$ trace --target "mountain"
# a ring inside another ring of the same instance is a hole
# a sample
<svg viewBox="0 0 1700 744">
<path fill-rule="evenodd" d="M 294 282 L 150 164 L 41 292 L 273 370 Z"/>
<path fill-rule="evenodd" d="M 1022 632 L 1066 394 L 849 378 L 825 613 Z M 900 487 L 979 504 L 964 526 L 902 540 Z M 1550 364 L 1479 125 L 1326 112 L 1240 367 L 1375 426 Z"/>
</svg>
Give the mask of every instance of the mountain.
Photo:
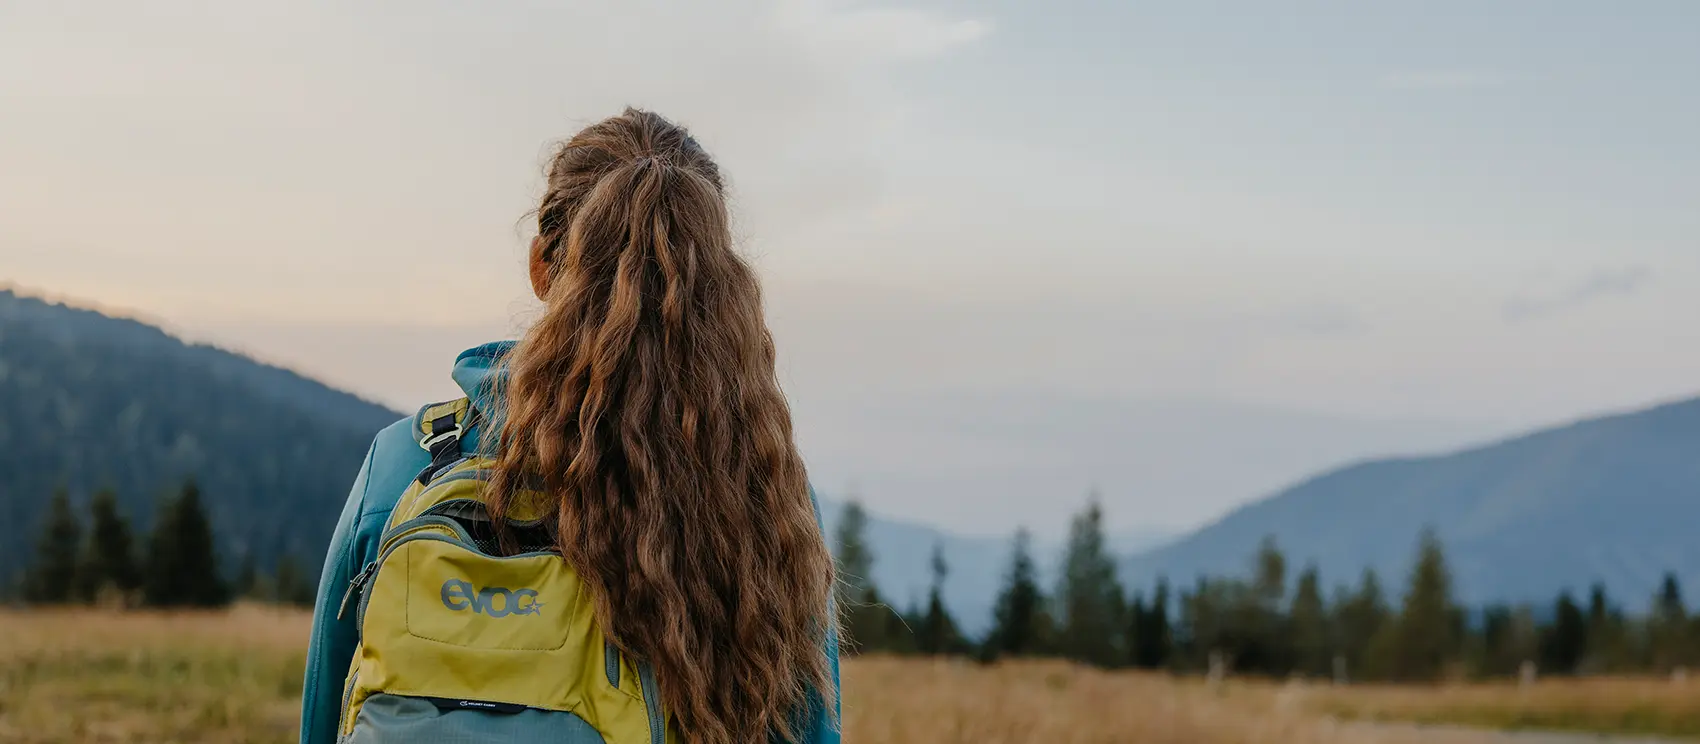
<svg viewBox="0 0 1700 744">
<path fill-rule="evenodd" d="M 944 588 L 944 601 L 963 631 L 976 636 L 990 627 L 992 611 L 1010 561 L 1013 535 L 998 537 L 957 535 L 924 525 L 870 513 L 865 540 L 874 557 L 872 581 L 889 603 L 901 611 L 911 606 L 924 607 L 931 586 L 930 563 L 934 546 L 940 546 L 949 569 Z M 1171 536 L 1162 531 L 1126 531 L 1106 536 L 1110 550 L 1117 555 L 1130 555 L 1160 545 Z M 1032 548 L 1042 587 L 1050 588 L 1063 550 L 1062 541 L 1035 539 Z M 834 539 L 844 503 L 824 497 L 821 508 L 828 539 Z"/>
<path fill-rule="evenodd" d="M 1676 571 L 1690 589 L 1700 589 L 1700 398 L 1571 424 L 1444 456 L 1375 460 L 1331 471 L 1240 509 L 1189 536 L 1126 562 L 1126 575 L 1147 583 L 1161 574 L 1188 585 L 1198 575 L 1245 574 L 1260 538 L 1274 535 L 1292 571 L 1314 561 L 1328 583 L 1354 583 L 1365 565 L 1377 569 L 1389 590 L 1402 589 L 1420 528 L 1432 525 L 1445 546 L 1460 597 L 1467 602 L 1514 601 L 1550 602 L 1563 587 L 1584 593 L 1593 581 L 1603 582 L 1611 595 L 1631 608 L 1645 607 L 1664 571 Z"/>
<path fill-rule="evenodd" d="M 213 347 L 184 343 L 153 326 L 0 290 L 0 472 L 7 473 L 0 499 L 0 564 L 9 573 L 27 562 L 49 492 L 63 485 L 81 502 L 94 488 L 114 487 L 122 510 L 145 529 L 157 499 L 193 476 L 201 487 L 222 550 L 231 555 L 251 553 L 264 565 L 285 554 L 310 564 L 319 562 L 345 498 L 373 435 L 401 414 L 282 369 Z"/>
</svg>

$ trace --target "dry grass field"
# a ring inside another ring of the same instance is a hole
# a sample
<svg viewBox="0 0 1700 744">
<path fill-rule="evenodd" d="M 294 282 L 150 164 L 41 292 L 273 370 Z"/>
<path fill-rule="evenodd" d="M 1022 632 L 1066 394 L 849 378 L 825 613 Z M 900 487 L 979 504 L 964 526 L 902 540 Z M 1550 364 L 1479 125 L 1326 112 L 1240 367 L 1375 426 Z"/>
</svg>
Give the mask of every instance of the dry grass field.
<svg viewBox="0 0 1700 744">
<path fill-rule="evenodd" d="M 1700 688 L 1686 690 L 1668 683 L 1621 681 L 1541 684 L 1530 690 L 1489 686 L 1422 691 L 1368 687 L 1344 690 L 1237 682 L 1213 688 L 1202 682 L 1151 675 L 1099 673 L 1056 662 L 1024 662 L 988 668 L 965 662 L 869 658 L 847 662 L 844 671 L 845 741 L 923 744 L 1046 742 L 1050 744 L 1138 743 L 1143 744 L 1375 744 L 1499 742 L 1491 735 L 1335 724 L 1329 714 L 1355 718 L 1470 722 L 1489 725 L 1620 726 L 1645 720 L 1694 722 L 1700 714 Z M 266 743 L 294 741 L 307 618 L 300 612 L 243 606 L 222 614 L 110 614 L 93 611 L 0 613 L 0 744 L 79 742 Z M 1631 729 L 1692 732 L 1696 729 L 1637 725 Z"/>
<path fill-rule="evenodd" d="M 1306 694 L 1306 707 L 1320 713 L 1355 719 L 1457 724 L 1508 730 L 1552 730 L 1610 732 L 1629 735 L 1700 738 L 1700 681 L 1677 684 L 1669 680 L 1592 678 L 1583 680 L 1548 680 L 1524 689 L 1513 683 L 1461 685 L 1429 689 L 1370 686 L 1357 686 L 1342 690 L 1323 688 Z"/>
<path fill-rule="evenodd" d="M 964 662 L 860 658 L 845 665 L 845 740 L 851 742 L 1016 744 L 1034 742 L 1065 744 L 1318 744 L 1482 744 L 1477 735 L 1369 729 L 1338 725 L 1307 710 L 1300 695 L 1271 685 L 1233 684 L 1213 689 L 1201 681 L 1176 680 L 1158 675 L 1096 672 L 1057 662 L 1023 662 L 987 668 Z"/>
<path fill-rule="evenodd" d="M 128 742 L 293 742 L 309 623 L 305 613 L 242 606 L 226 613 L 172 615 L 111 613 L 95 611 L 48 611 L 0 614 L 0 743 Z"/>
</svg>

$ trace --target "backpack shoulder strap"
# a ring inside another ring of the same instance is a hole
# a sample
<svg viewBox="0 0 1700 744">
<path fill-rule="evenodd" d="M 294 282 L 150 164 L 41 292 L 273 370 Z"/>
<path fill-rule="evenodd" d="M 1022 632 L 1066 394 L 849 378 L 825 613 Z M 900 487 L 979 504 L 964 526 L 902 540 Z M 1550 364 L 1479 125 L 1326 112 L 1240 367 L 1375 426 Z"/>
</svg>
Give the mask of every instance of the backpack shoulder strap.
<svg viewBox="0 0 1700 744">
<path fill-rule="evenodd" d="M 470 398 L 462 398 L 425 406 L 415 415 L 412 430 L 413 440 L 431 455 L 431 464 L 417 477 L 420 483 L 426 483 L 432 474 L 453 462 L 461 453 L 460 445 L 464 432 L 469 429 L 478 421 L 479 413 L 471 404 Z"/>
</svg>

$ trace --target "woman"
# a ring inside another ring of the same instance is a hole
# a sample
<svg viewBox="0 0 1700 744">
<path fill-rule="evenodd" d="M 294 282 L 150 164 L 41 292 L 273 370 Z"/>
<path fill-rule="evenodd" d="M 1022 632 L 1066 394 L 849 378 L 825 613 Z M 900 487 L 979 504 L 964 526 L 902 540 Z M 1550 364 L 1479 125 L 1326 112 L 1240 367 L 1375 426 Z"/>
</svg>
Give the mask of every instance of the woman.
<svg viewBox="0 0 1700 744">
<path fill-rule="evenodd" d="M 556 550 L 589 590 L 596 620 L 614 646 L 652 668 L 669 726 L 687 741 L 723 744 L 770 740 L 837 742 L 837 638 L 832 606 L 833 567 L 774 368 L 775 357 L 755 274 L 733 249 L 723 183 L 715 163 L 684 129 L 650 112 L 629 110 L 580 131 L 554 154 L 530 252 L 530 284 L 547 309 L 520 342 L 487 344 L 461 353 L 451 373 L 477 412 L 460 436 L 461 449 L 484 453 L 492 465 L 486 492 L 496 524 L 518 493 L 542 494 Z M 426 477 L 435 456 L 415 442 L 419 416 L 398 423 L 377 435 L 337 525 L 321 582 L 306 675 L 301 741 L 324 744 L 336 741 L 361 613 L 339 612 L 362 587 L 389 515 L 403 491 Z M 463 608 L 475 586 L 452 598 Z"/>
</svg>

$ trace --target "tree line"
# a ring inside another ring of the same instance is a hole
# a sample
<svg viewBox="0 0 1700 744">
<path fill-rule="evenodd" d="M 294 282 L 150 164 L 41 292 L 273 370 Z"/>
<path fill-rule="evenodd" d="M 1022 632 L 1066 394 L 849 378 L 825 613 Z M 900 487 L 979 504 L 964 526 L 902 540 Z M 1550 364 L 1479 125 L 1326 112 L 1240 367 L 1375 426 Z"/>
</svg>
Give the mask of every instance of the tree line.
<svg viewBox="0 0 1700 744">
<path fill-rule="evenodd" d="M 158 502 L 148 533 L 139 539 L 110 489 L 98 490 L 87 503 L 86 528 L 65 488 L 55 491 L 38 532 L 32 561 L 21 573 L 0 582 L 0 597 L 39 605 L 98 604 L 111 607 L 220 607 L 240 598 L 311 606 L 317 584 L 286 556 L 266 575 L 247 556 L 233 576 L 225 575 L 199 487 L 191 479 L 176 492 Z"/>
<path fill-rule="evenodd" d="M 1408 682 L 1539 674 L 1671 673 L 1700 664 L 1700 615 L 1689 615 L 1676 576 L 1668 573 L 1648 612 L 1632 617 L 1596 583 L 1583 600 L 1564 590 L 1547 606 L 1496 604 L 1470 610 L 1457 603 L 1443 547 L 1432 529 L 1420 532 L 1414 561 L 1399 593 L 1390 597 L 1376 572 L 1366 568 L 1353 586 L 1339 586 L 1327 594 L 1317 567 L 1309 564 L 1292 576 L 1284 553 L 1272 537 L 1262 540 L 1244 576 L 1198 578 L 1179 590 L 1160 577 L 1149 592 L 1125 589 L 1104 538 L 1103 511 L 1095 498 L 1073 518 L 1053 588 L 1041 587 L 1029 532 L 1017 530 L 989 631 L 977 639 L 964 636 L 940 598 L 949 569 L 937 548 L 932 559 L 932 584 L 926 606 L 899 610 L 888 605 L 870 578 L 875 558 L 865 538 L 868 517 L 859 503 L 847 504 L 834 536 L 841 579 L 839 598 L 847 652 L 973 656 L 986 662 L 1003 657 L 1063 657 L 1103 668 L 1135 668 L 1196 673 Z"/>
<path fill-rule="evenodd" d="M 1094 498 L 1072 521 L 1053 587 L 1042 587 L 1029 531 L 1017 530 L 989 631 L 976 638 L 964 633 L 942 599 L 950 567 L 936 547 L 930 562 L 931 585 L 924 606 L 893 609 L 870 579 L 875 558 L 865 538 L 867 515 L 858 502 L 847 504 L 834 537 L 841 582 L 839 596 L 847 652 L 973 656 L 988 661 L 1003 657 L 1054 656 L 1107 668 L 1419 682 L 1444 678 L 1509 676 L 1537 669 L 1541 674 L 1666 673 L 1700 665 L 1700 614 L 1689 614 L 1675 575 L 1667 574 L 1648 612 L 1631 616 L 1596 583 L 1582 600 L 1566 589 L 1547 606 L 1496 604 L 1468 610 L 1456 602 L 1442 544 L 1431 530 L 1420 533 L 1414 564 L 1399 593 L 1391 598 L 1373 569 L 1325 596 L 1319 571 L 1308 565 L 1291 578 L 1287 559 L 1272 537 L 1259 544 L 1245 577 L 1201 577 L 1179 591 L 1159 577 L 1150 593 L 1124 588 L 1104 536 L 1102 508 Z M 86 525 L 65 489 L 55 492 L 39 530 L 33 560 L 21 573 L 0 583 L 1 598 L 45 605 L 96 603 L 124 607 L 217 607 L 241 598 L 311 606 L 317 581 L 286 556 L 265 573 L 248 556 L 227 576 L 198 486 L 191 480 L 157 505 L 148 534 L 138 537 L 109 490 L 97 491 L 87 504 Z"/>
</svg>

